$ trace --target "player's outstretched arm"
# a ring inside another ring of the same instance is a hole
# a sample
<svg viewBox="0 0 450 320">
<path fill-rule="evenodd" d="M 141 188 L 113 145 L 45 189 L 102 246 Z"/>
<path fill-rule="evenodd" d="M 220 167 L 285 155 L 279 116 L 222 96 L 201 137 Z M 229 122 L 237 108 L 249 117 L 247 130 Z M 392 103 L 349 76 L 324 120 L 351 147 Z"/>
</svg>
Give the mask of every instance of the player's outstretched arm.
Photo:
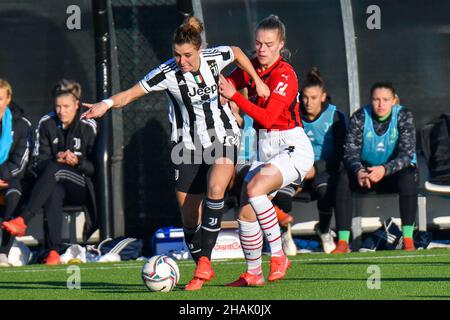
<svg viewBox="0 0 450 320">
<path fill-rule="evenodd" d="M 239 47 L 232 46 L 231 48 L 233 52 L 235 58 L 235 62 L 238 67 L 248 73 L 255 83 L 257 93 L 261 97 L 268 98 L 270 95 L 270 89 L 262 80 L 258 75 L 251 62 L 248 58 L 242 51 Z"/>
<path fill-rule="evenodd" d="M 139 83 L 129 89 L 114 95 L 108 99 L 103 100 L 94 104 L 83 103 L 83 107 L 84 106 L 90 109 L 82 114 L 82 118 L 90 119 L 91 118 L 99 118 L 103 116 L 111 107 L 119 108 L 124 106 L 132 102 L 146 94 Z"/>
</svg>

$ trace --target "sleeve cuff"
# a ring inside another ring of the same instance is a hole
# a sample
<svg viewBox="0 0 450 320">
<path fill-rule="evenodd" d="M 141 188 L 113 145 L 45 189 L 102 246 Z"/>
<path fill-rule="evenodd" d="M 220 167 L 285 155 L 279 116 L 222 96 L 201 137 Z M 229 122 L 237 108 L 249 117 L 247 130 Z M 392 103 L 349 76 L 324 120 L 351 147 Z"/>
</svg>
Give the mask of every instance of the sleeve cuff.
<svg viewBox="0 0 450 320">
<path fill-rule="evenodd" d="M 231 46 L 228 47 L 229 49 L 231 60 L 233 62 L 236 60 L 233 50 Z"/>
<path fill-rule="evenodd" d="M 231 98 L 231 100 L 235 102 L 236 102 L 239 106 L 241 102 L 242 103 L 243 100 L 242 99 L 246 100 L 244 96 L 237 91 L 236 91 L 234 95 Z"/>
<path fill-rule="evenodd" d="M 144 92 L 147 94 L 150 92 L 150 88 L 148 86 L 145 82 L 146 81 L 141 80 L 140 82 L 139 80 L 139 83 Z"/>
<path fill-rule="evenodd" d="M 384 169 L 385 167 L 385 176 L 387 176 L 391 175 L 392 171 L 390 167 L 384 164 L 383 165 Z"/>
<path fill-rule="evenodd" d="M 357 176 L 359 171 L 364 168 L 361 166 L 357 166 L 359 167 L 354 167 L 353 172 L 355 176 Z"/>
<path fill-rule="evenodd" d="M 237 89 L 237 86 L 234 80 L 230 77 L 226 77 L 226 79 L 230 82 L 232 82 L 230 83 L 234 86 L 233 87 Z"/>
</svg>

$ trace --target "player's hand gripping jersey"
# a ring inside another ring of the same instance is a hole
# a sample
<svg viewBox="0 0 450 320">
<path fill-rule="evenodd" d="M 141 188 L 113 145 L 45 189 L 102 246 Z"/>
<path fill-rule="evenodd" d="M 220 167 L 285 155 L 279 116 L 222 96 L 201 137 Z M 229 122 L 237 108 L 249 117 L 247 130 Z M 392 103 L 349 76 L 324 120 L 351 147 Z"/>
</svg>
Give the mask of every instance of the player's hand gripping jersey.
<svg viewBox="0 0 450 320">
<path fill-rule="evenodd" d="M 248 88 L 249 94 L 248 100 L 237 91 L 232 98 L 242 110 L 254 119 L 258 135 L 258 148 L 257 161 L 253 162 L 249 172 L 245 178 L 246 183 L 250 181 L 263 163 L 270 163 L 279 169 L 283 177 L 282 187 L 294 182 L 299 184 L 314 163 L 314 153 L 310 142 L 303 130 L 300 114 L 298 95 L 298 83 L 296 75 L 291 65 L 280 58 L 269 68 L 262 71 L 257 60 L 253 58 L 252 62 L 262 80 L 269 86 L 271 93 L 267 100 L 257 96 L 254 85 L 247 74 L 239 70 L 235 70 L 228 79 L 232 81 L 236 89 Z"/>
</svg>

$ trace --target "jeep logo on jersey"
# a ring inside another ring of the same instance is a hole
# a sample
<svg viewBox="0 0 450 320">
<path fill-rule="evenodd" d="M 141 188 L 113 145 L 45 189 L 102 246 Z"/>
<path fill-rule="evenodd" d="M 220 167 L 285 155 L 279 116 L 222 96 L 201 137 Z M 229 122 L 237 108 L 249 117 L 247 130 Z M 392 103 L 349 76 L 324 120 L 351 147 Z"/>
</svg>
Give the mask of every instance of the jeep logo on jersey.
<svg viewBox="0 0 450 320">
<path fill-rule="evenodd" d="M 216 93 L 218 88 L 216 83 L 214 85 L 210 87 L 200 88 L 195 89 L 195 88 L 190 89 L 188 95 L 190 96 L 188 97 L 193 97 L 197 95 L 200 96 L 208 95 Z"/>
<path fill-rule="evenodd" d="M 79 138 L 73 138 L 74 140 L 74 149 L 78 150 L 79 149 L 81 148 L 81 139 Z"/>
</svg>

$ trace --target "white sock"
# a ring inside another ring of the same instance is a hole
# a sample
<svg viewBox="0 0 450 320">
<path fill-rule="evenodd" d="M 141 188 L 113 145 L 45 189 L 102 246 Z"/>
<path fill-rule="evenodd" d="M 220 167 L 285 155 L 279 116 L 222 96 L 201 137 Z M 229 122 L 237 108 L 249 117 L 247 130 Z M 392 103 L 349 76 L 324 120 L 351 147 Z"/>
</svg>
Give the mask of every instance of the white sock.
<svg viewBox="0 0 450 320">
<path fill-rule="evenodd" d="M 258 221 L 263 231 L 270 246 L 272 256 L 285 256 L 282 247 L 281 234 L 277 216 L 274 208 L 272 203 L 266 195 L 249 198 L 249 202 L 256 213 Z"/>
<path fill-rule="evenodd" d="M 237 220 L 239 224 L 239 234 L 241 245 L 247 264 L 247 271 L 253 274 L 260 274 L 262 271 L 262 253 L 263 239 L 261 229 L 259 224 L 257 221 L 253 222 L 248 222 Z"/>
</svg>

